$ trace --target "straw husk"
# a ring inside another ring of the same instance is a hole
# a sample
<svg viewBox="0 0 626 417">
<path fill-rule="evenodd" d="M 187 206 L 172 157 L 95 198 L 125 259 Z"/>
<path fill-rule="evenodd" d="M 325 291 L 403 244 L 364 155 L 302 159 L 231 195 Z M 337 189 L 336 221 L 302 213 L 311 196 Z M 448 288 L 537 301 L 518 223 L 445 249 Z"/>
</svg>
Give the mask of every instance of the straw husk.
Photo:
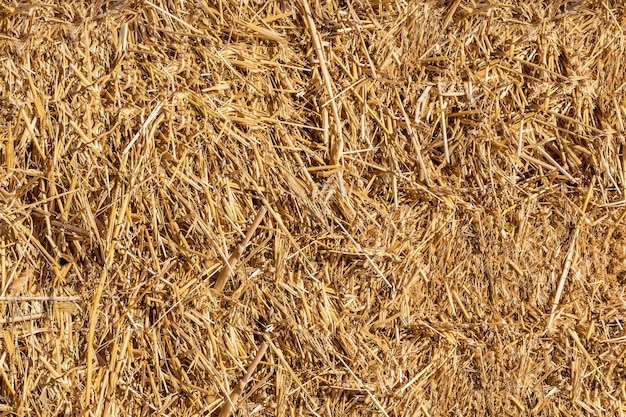
<svg viewBox="0 0 626 417">
<path fill-rule="evenodd" d="M 305 2 L 123 0 L 87 2 L 0 2 L 0 409 L 6 415 L 204 415 L 279 416 L 624 415 L 625 400 L 626 308 L 623 289 L 626 275 L 626 184 L 624 38 L 626 11 L 621 2 L 553 1 Z"/>
</svg>

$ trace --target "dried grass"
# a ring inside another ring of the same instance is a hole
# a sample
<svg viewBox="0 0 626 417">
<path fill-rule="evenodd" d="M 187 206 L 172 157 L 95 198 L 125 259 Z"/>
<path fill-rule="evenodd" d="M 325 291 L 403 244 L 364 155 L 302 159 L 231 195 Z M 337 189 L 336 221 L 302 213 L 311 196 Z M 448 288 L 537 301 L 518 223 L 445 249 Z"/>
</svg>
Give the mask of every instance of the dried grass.
<svg viewBox="0 0 626 417">
<path fill-rule="evenodd" d="M 401 416 L 537 415 L 541 416 L 624 415 L 626 409 L 625 320 L 626 253 L 625 41 L 626 8 L 619 1 L 405 2 L 262 2 L 158 0 L 33 3 L 0 1 L 0 238 L 0 411 L 5 415 L 243 415 L 378 415 Z"/>
</svg>

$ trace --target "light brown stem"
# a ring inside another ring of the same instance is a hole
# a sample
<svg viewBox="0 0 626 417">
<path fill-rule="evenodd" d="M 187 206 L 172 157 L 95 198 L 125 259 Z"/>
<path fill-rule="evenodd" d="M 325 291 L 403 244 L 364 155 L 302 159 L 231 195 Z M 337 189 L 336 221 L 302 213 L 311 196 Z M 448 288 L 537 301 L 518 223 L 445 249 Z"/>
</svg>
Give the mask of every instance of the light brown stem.
<svg viewBox="0 0 626 417">
<path fill-rule="evenodd" d="M 589 189 L 581 211 L 581 216 L 572 235 L 564 266 L 553 301 L 550 315 L 547 326 L 546 331 L 551 331 L 557 315 L 557 311 L 572 263 L 576 246 L 578 236 L 581 228 L 585 220 L 585 214 L 590 200 L 593 194 L 593 188 L 595 177 L 593 177 L 589 187 Z"/>
<path fill-rule="evenodd" d="M 329 72 L 320 38 L 318 33 L 316 27 L 309 4 L 307 0 L 302 0 L 301 3 L 305 13 L 305 17 L 316 53 L 317 54 L 323 81 L 331 106 L 335 123 L 335 132 L 336 136 L 331 144 L 330 149 L 331 164 L 340 164 L 342 159 L 343 148 L 342 125 L 334 95 L 332 79 Z"/>
<path fill-rule="evenodd" d="M 232 391 L 228 399 L 223 405 L 218 417 L 228 417 L 239 397 L 243 391 L 246 385 L 251 378 L 255 370 L 265 353 L 268 347 L 268 343 L 263 342 L 253 361 L 249 366 L 246 373 L 236 386 Z"/>
<path fill-rule="evenodd" d="M 42 319 L 46 317 L 46 316 L 45 312 L 40 314 L 34 314 L 15 317 L 9 318 L 1 318 L 0 321 L 0 325 L 9 324 L 20 322 L 37 320 Z"/>
<path fill-rule="evenodd" d="M 238 244 L 228 260 L 227 264 L 223 266 L 214 287 L 215 291 L 220 292 L 223 290 L 230 277 L 234 267 L 246 248 L 267 211 L 268 210 L 264 206 L 257 214 L 252 224 L 248 230 L 243 240 Z"/>
<path fill-rule="evenodd" d="M 22 301 L 26 302 L 31 301 L 40 301 L 63 302 L 75 302 L 82 301 L 82 297 L 78 296 L 0 296 L 0 302 L 4 301 L 9 302 L 18 302 Z"/>
</svg>

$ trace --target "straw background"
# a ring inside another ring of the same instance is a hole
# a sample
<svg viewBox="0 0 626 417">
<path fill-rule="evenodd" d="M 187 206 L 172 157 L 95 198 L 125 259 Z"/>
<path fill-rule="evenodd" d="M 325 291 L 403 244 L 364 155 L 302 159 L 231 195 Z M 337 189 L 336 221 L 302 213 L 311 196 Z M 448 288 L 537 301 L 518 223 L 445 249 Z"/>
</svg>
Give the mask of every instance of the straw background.
<svg viewBox="0 0 626 417">
<path fill-rule="evenodd" d="M 625 415 L 626 411 L 626 220 L 626 147 L 624 141 L 626 110 L 626 8 L 621 1 L 578 0 L 532 1 L 388 1 L 118 0 L 38 2 L 2 0 L 0 4 L 0 409 L 1 415 L 220 416 L 465 416 L 482 415 L 573 416 Z"/>
</svg>

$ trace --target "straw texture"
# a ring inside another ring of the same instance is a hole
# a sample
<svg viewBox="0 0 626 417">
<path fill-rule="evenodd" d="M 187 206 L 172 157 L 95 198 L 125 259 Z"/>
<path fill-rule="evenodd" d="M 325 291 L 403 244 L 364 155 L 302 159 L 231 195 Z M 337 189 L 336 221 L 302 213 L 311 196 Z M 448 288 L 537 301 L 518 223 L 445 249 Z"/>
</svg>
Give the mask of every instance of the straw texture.
<svg viewBox="0 0 626 417">
<path fill-rule="evenodd" d="M 451 416 L 496 415 L 558 416 L 619 415 L 626 413 L 626 302 L 626 252 L 625 41 L 626 9 L 620 1 L 330 1 L 143 0 L 34 2 L 3 0 L 0 4 L 0 408 L 2 415 L 162 416 Z"/>
</svg>

